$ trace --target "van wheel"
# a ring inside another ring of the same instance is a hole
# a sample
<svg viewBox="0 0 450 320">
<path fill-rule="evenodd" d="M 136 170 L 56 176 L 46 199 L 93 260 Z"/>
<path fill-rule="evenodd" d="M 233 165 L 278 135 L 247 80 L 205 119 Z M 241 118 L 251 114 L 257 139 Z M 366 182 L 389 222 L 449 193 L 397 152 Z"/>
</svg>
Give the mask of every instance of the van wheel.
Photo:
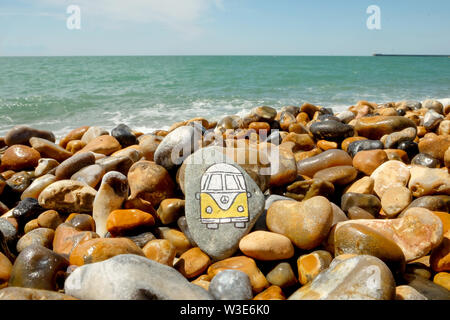
<svg viewBox="0 0 450 320">
<path fill-rule="evenodd" d="M 207 223 L 207 228 L 210 229 L 218 229 L 218 224 L 214 223 L 209 223 L 208 225 Z"/>
<path fill-rule="evenodd" d="M 238 222 L 234 224 L 236 228 L 245 228 L 245 225 L 247 225 L 243 222 Z"/>
</svg>

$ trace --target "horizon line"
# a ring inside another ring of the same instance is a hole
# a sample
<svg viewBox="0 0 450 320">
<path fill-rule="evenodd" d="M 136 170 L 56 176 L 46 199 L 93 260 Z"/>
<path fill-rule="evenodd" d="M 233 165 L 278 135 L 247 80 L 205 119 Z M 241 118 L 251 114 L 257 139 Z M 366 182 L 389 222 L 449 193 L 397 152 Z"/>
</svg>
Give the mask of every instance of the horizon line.
<svg viewBox="0 0 450 320">
<path fill-rule="evenodd" d="M 22 58 L 29 57 L 227 57 L 231 56 L 242 57 L 368 57 L 393 56 L 404 57 L 408 56 L 437 57 L 443 57 L 447 56 L 450 57 L 450 54 L 390 54 L 386 53 L 380 54 L 375 54 L 358 55 L 340 54 L 93 54 L 71 55 L 0 55 L 0 58 L 13 58 L 18 57 Z"/>
</svg>

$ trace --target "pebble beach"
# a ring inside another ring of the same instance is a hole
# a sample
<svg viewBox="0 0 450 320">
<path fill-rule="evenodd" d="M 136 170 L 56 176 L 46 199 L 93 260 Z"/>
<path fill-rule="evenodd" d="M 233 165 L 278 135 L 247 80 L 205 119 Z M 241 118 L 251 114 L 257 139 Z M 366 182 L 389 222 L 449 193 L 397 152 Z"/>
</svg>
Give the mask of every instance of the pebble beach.
<svg viewBox="0 0 450 320">
<path fill-rule="evenodd" d="M 24 125 L 10 127 L 0 141 L 0 300 L 7 300 L 313 300 L 450 300 L 450 103 L 429 99 L 424 101 L 406 100 L 383 103 L 361 100 L 343 110 L 335 112 L 330 108 L 309 103 L 281 107 L 255 106 L 239 113 L 211 119 L 205 113 L 184 121 L 162 124 L 169 129 L 144 132 L 118 121 L 111 131 L 99 126 L 79 126 L 61 135 Z"/>
</svg>

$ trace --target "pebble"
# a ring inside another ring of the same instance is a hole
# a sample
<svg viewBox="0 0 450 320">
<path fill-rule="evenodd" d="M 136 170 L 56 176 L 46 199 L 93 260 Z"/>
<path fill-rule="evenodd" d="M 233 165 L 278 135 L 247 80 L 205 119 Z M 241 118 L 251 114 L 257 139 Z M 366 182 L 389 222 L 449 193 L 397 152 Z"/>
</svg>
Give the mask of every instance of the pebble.
<svg viewBox="0 0 450 320">
<path fill-rule="evenodd" d="M 260 189 L 246 171 L 230 159 L 225 157 L 218 147 L 207 147 L 199 150 L 186 159 L 185 178 L 185 215 L 190 232 L 196 244 L 209 256 L 214 260 L 224 259 L 232 255 L 238 248 L 240 239 L 249 232 L 263 211 L 265 199 Z M 212 179 L 219 176 L 221 182 L 216 183 Z M 220 193 L 211 193 L 216 188 Z M 227 175 L 220 172 L 229 173 Z M 209 218 L 210 213 L 213 217 Z"/>
<path fill-rule="evenodd" d="M 41 157 L 55 159 L 56 161 L 61 162 L 72 156 L 72 153 L 71 153 L 58 145 L 48 140 L 36 137 L 32 137 L 29 141 L 31 145 L 34 149 L 40 153 Z"/>
<path fill-rule="evenodd" d="M 95 155 L 91 152 L 86 152 L 84 153 L 80 153 L 72 156 L 64 161 L 56 168 L 55 175 L 58 180 L 69 179 L 77 172 L 83 168 L 95 163 Z"/>
<path fill-rule="evenodd" d="M 380 165 L 370 176 L 374 181 L 374 192 L 381 198 L 387 189 L 399 186 L 406 186 L 410 177 L 410 171 L 408 167 L 402 162 L 395 160 L 390 160 Z"/>
<path fill-rule="evenodd" d="M 444 121 L 440 122 L 437 132 L 440 135 L 450 135 L 450 120 L 442 120 Z"/>
<path fill-rule="evenodd" d="M 157 234 L 160 239 L 165 239 L 171 242 L 174 247 L 175 247 L 176 253 L 177 255 L 181 255 L 192 247 L 191 243 L 184 233 L 176 229 L 167 227 L 158 227 L 156 230 Z"/>
<path fill-rule="evenodd" d="M 382 142 L 378 140 L 359 140 L 350 143 L 347 148 L 347 152 L 348 152 L 350 156 L 354 157 L 360 152 L 370 150 L 384 149 L 384 146 Z"/>
<path fill-rule="evenodd" d="M 198 247 L 195 247 L 188 250 L 182 254 L 174 265 L 174 268 L 180 272 L 184 276 L 188 279 L 190 279 L 198 276 L 205 272 L 211 263 L 211 259 Z"/>
<path fill-rule="evenodd" d="M 167 198 L 173 197 L 174 194 L 175 184 L 168 172 L 165 168 L 151 161 L 141 160 L 132 165 L 127 176 L 131 194 L 129 198 L 131 199 L 139 197 L 148 201 L 156 206 L 163 200 Z"/>
<path fill-rule="evenodd" d="M 75 227 L 69 223 L 62 223 L 57 227 L 55 231 L 52 245 L 53 251 L 65 257 L 69 258 L 74 248 L 88 241 L 100 237 L 95 232 L 89 231 L 83 231 Z"/>
<path fill-rule="evenodd" d="M 264 231 L 254 231 L 243 237 L 239 243 L 239 249 L 246 255 L 257 260 L 262 260 L 266 261 L 288 259 L 294 255 L 294 248 L 289 238 L 281 234 Z"/>
<path fill-rule="evenodd" d="M 45 188 L 53 183 L 57 180 L 55 176 L 51 174 L 46 174 L 44 175 L 39 177 L 34 180 L 22 193 L 20 198 L 23 200 L 26 198 L 33 198 L 38 199 L 38 198 L 40 194 Z"/>
<path fill-rule="evenodd" d="M 279 286 L 273 285 L 268 288 L 254 297 L 253 300 L 286 300 L 285 296 L 282 291 L 282 290 Z"/>
<path fill-rule="evenodd" d="M 144 135 L 139 138 L 139 149 L 142 153 L 145 160 L 152 161 L 154 161 L 154 154 L 158 146 L 159 145 L 163 138 L 158 136 L 152 135 Z"/>
<path fill-rule="evenodd" d="M 424 136 L 418 143 L 419 152 L 427 154 L 441 161 L 445 160 L 444 159 L 444 155 L 448 148 L 450 148 L 450 136 L 439 136 L 433 133 L 429 133 Z"/>
<path fill-rule="evenodd" d="M 425 296 L 412 287 L 407 285 L 401 285 L 396 287 L 396 295 L 395 300 L 428 300 Z"/>
<path fill-rule="evenodd" d="M 341 206 L 342 210 L 347 211 L 352 207 L 358 207 L 363 209 L 367 211 L 374 216 L 378 214 L 382 206 L 380 200 L 376 196 L 369 194 L 365 194 L 348 192 L 343 194 L 341 198 Z"/>
<path fill-rule="evenodd" d="M 246 273 L 238 270 L 223 270 L 214 276 L 211 281 L 209 287 L 209 291 L 213 297 L 217 300 L 251 300 L 253 297 L 252 288 L 249 277 Z"/>
<path fill-rule="evenodd" d="M 334 234 L 335 255 L 349 254 L 364 255 L 364 254 L 374 256 L 380 259 L 394 272 L 404 272 L 405 268 L 405 258 L 402 250 L 395 242 L 373 229 L 364 225 L 357 224 L 352 221 L 338 225 Z"/>
<path fill-rule="evenodd" d="M 280 186 L 284 185 L 293 181 L 297 178 L 297 166 L 294 155 L 292 151 L 285 148 L 278 148 L 277 150 L 279 154 L 278 161 L 278 168 L 272 171 L 270 177 L 269 186 Z"/>
<path fill-rule="evenodd" d="M 355 130 L 359 136 L 365 137 L 369 139 L 378 140 L 384 135 L 403 130 L 404 129 L 410 127 L 416 128 L 416 124 L 411 120 L 405 117 L 401 116 L 374 116 L 370 117 L 364 117 L 357 120 L 355 126 Z"/>
<path fill-rule="evenodd" d="M 413 157 L 411 161 L 411 165 L 418 165 L 430 168 L 438 168 L 440 165 L 440 161 L 427 154 L 423 153 L 419 153 Z"/>
<path fill-rule="evenodd" d="M 12 268 L 12 264 L 9 259 L 9 258 L 4 255 L 4 254 L 0 252 L 0 289 L 6 287 L 8 285 L 8 281 L 10 277 Z M 1 298 L 1 293 L 2 291 L 0 290 L 0 296 Z"/>
<path fill-rule="evenodd" d="M 255 130 L 257 133 L 261 135 L 261 134 L 269 132 L 270 128 L 270 124 L 269 124 L 266 122 L 253 122 L 249 124 L 249 129 Z"/>
<path fill-rule="evenodd" d="M 361 172 L 369 176 L 382 164 L 388 160 L 387 153 L 382 150 L 376 149 L 378 150 L 373 150 L 361 151 L 356 154 L 353 159 L 353 166 Z"/>
<path fill-rule="evenodd" d="M 312 179 L 306 180 L 296 181 L 290 185 L 287 185 L 285 195 L 289 197 L 298 201 L 306 200 L 315 196 L 320 195 L 326 197 L 331 196 L 335 190 L 334 186 L 332 182 L 320 179 Z"/>
<path fill-rule="evenodd" d="M 77 152 L 77 154 L 91 151 L 92 152 L 102 154 L 107 156 L 121 149 L 120 143 L 113 137 L 109 135 L 102 135 L 95 138 L 85 145 L 82 149 Z M 86 135 L 89 131 L 92 127 L 84 134 Z"/>
<path fill-rule="evenodd" d="M 52 244 L 54 237 L 55 232 L 52 229 L 40 227 L 32 230 L 24 235 L 18 240 L 16 248 L 18 253 L 22 251 L 29 246 L 34 244 L 43 246 L 47 248 L 52 249 Z"/>
<path fill-rule="evenodd" d="M 355 114 L 352 112 L 348 110 L 347 110 L 340 112 L 336 114 L 336 116 L 339 120 L 340 121 L 344 123 L 348 123 L 355 118 Z"/>
<path fill-rule="evenodd" d="M 46 187 L 40 194 L 38 198 L 39 203 L 42 207 L 42 208 L 55 210 L 59 212 L 78 212 L 82 213 L 86 212 L 88 213 L 92 212 L 94 199 L 97 193 L 97 191 L 91 187 L 81 182 L 70 180 L 61 180 L 53 183 Z"/>
<path fill-rule="evenodd" d="M 421 166 L 412 166 L 410 170 L 411 176 L 409 182 L 408 187 L 411 191 L 413 196 L 418 198 L 426 195 L 443 194 L 450 195 L 450 175 L 447 168 L 429 168 Z"/>
<path fill-rule="evenodd" d="M 348 166 L 352 165 L 352 158 L 345 151 L 337 149 L 333 149 L 322 152 L 318 155 L 310 157 L 301 161 L 297 162 L 297 173 L 300 175 L 304 175 L 309 177 L 313 177 L 315 173 L 323 169 L 335 166 Z"/>
<path fill-rule="evenodd" d="M 65 293 L 80 299 L 87 300 L 211 300 L 214 298 L 206 290 L 194 284 L 189 283 L 179 272 L 172 268 L 146 258 L 131 254 L 123 254 L 101 262 L 85 265 L 75 269 L 66 280 L 64 288 Z"/>
<path fill-rule="evenodd" d="M 400 213 L 410 204 L 412 200 L 412 196 L 411 191 L 407 188 L 402 186 L 391 188 L 386 190 L 381 199 L 381 204 L 384 214 L 389 218 L 394 218 Z"/>
<path fill-rule="evenodd" d="M 310 283 L 300 288 L 289 297 L 288 300 L 392 300 L 395 296 L 395 282 L 392 274 L 388 267 L 379 259 L 375 257 L 367 255 L 359 255 L 333 264 L 327 269 L 322 272 Z"/>
<path fill-rule="evenodd" d="M 158 146 L 154 154 L 154 160 L 156 164 L 160 165 L 169 170 L 178 165 L 181 165 L 185 158 L 187 157 L 196 150 L 198 141 L 202 136 L 200 131 L 192 126 L 182 126 L 169 133 Z"/>
<path fill-rule="evenodd" d="M 364 209 L 359 207 L 353 206 L 348 209 L 348 213 L 347 214 L 348 218 L 352 220 L 361 219 L 375 219 L 375 216 L 369 212 Z"/>
<path fill-rule="evenodd" d="M 197 245 L 193 239 L 191 234 L 189 230 L 189 228 L 187 224 L 186 217 L 183 215 L 177 219 L 177 225 L 182 232 L 188 239 L 192 247 L 198 246 Z"/>
<path fill-rule="evenodd" d="M 83 149 L 86 145 L 87 144 L 80 140 L 71 140 L 73 141 L 69 141 L 65 149 L 73 154 L 74 154 Z"/>
<path fill-rule="evenodd" d="M 319 179 L 331 182 L 335 185 L 346 185 L 350 183 L 356 179 L 358 171 L 352 166 L 334 166 L 334 167 L 323 169 L 315 173 L 313 177 L 315 179 Z"/>
<path fill-rule="evenodd" d="M 298 283 L 298 281 L 294 273 L 290 264 L 286 262 L 281 262 L 270 271 L 266 276 L 267 281 L 271 284 L 281 288 L 285 288 L 290 287 Z"/>
<path fill-rule="evenodd" d="M 9 247 L 14 248 L 16 242 L 18 238 L 18 230 L 9 220 L 4 218 L 0 218 L 0 232 L 3 236 L 3 238 L 5 242 Z"/>
<path fill-rule="evenodd" d="M 85 132 L 80 139 L 84 144 L 88 144 L 89 143 L 100 136 L 107 135 L 109 135 L 109 132 L 103 128 L 95 126 L 90 126 Z"/>
<path fill-rule="evenodd" d="M 111 136 L 112 136 L 117 139 L 123 148 L 133 145 L 137 144 L 138 142 L 136 137 L 133 133 L 130 127 L 125 124 L 120 124 L 111 130 Z"/>
<path fill-rule="evenodd" d="M 132 160 L 132 164 L 140 160 L 143 156 L 143 155 L 139 148 L 139 145 L 132 145 L 130 146 L 115 152 L 110 156 L 115 157 L 122 159 L 125 157 L 129 158 Z M 127 168 L 128 172 L 129 168 Z"/>
<path fill-rule="evenodd" d="M 142 250 L 147 258 L 172 267 L 176 254 L 176 248 L 169 240 L 163 239 L 155 239 L 148 242 L 143 246 Z"/>
<path fill-rule="evenodd" d="M 439 285 L 444 288 L 450 291 L 450 273 L 446 272 L 439 272 L 434 276 L 433 281 L 434 283 Z"/>
<path fill-rule="evenodd" d="M 328 150 L 332 149 L 336 149 L 338 148 L 338 144 L 335 142 L 324 140 L 319 140 L 317 143 L 317 147 L 325 151 Z"/>
<path fill-rule="evenodd" d="M 49 131 L 35 129 L 27 126 L 16 126 L 6 133 L 4 140 L 7 146 L 18 145 L 29 145 L 29 140 L 33 137 L 37 137 L 45 139 L 52 142 L 55 142 L 55 137 L 53 133 Z"/>
<path fill-rule="evenodd" d="M 383 136 L 380 140 L 384 145 L 385 149 L 395 148 L 400 142 L 407 141 L 413 141 L 415 138 L 417 133 L 417 129 L 413 127 L 409 127 L 404 129 L 400 131 L 395 132 L 388 135 Z"/>
<path fill-rule="evenodd" d="M 81 231 L 95 231 L 95 222 L 92 216 L 87 214 L 83 214 L 73 213 L 66 219 L 66 222 L 70 224 L 77 229 Z"/>
<path fill-rule="evenodd" d="M 269 121 L 274 120 L 277 114 L 276 108 L 275 110 L 274 108 L 267 106 L 258 106 L 260 107 L 256 107 L 251 110 L 250 115 L 254 115 L 258 117 L 259 121 L 266 121 L 271 122 Z"/>
<path fill-rule="evenodd" d="M 366 176 L 359 179 L 354 182 L 349 186 L 346 188 L 345 193 L 351 193 L 349 192 L 367 194 L 372 194 L 373 192 L 374 185 L 374 181 L 371 177 L 367 176 Z"/>
<path fill-rule="evenodd" d="M 140 256 L 144 256 L 143 252 L 132 240 L 125 238 L 94 238 L 77 245 L 72 251 L 70 255 L 70 264 L 81 266 L 87 264 L 103 261 L 115 256 L 125 254 L 132 254 Z"/>
<path fill-rule="evenodd" d="M 63 223 L 63 221 L 56 210 L 47 210 L 42 213 L 38 216 L 37 221 L 39 225 L 39 227 L 44 228 L 48 228 L 54 230 L 58 227 L 59 224 Z"/>
<path fill-rule="evenodd" d="M 331 201 L 330 203 L 332 207 L 332 212 L 333 216 L 332 225 L 333 226 L 339 222 L 348 220 L 348 218 L 342 209 Z"/>
<path fill-rule="evenodd" d="M 84 183 L 89 186 L 93 188 L 94 188 L 99 184 L 106 172 L 102 166 L 98 164 L 92 164 L 94 165 L 87 166 L 81 169 L 75 173 L 70 177 L 70 180 L 78 181 Z"/>
<path fill-rule="evenodd" d="M 426 208 L 432 211 L 450 211 L 450 197 L 448 196 L 442 195 L 440 196 L 424 196 L 416 199 L 411 202 L 411 204 L 404 210 L 414 207 L 419 207 Z"/>
<path fill-rule="evenodd" d="M 292 142 L 293 146 L 292 150 L 293 152 L 302 151 L 307 151 L 312 150 L 315 146 L 314 140 L 313 140 L 309 134 L 299 134 L 292 132 L 282 139 L 282 143 Z"/>
<path fill-rule="evenodd" d="M 25 198 L 19 202 L 17 206 L 12 210 L 12 216 L 18 221 L 19 225 L 23 225 L 30 220 L 38 217 L 40 213 L 46 210 L 40 205 L 36 199 L 32 198 Z"/>
<path fill-rule="evenodd" d="M 184 215 L 185 201 L 181 199 L 169 198 L 170 199 L 165 199 L 161 202 L 159 207 L 156 213 L 158 218 L 162 224 L 166 225 L 175 222 L 180 216 Z"/>
<path fill-rule="evenodd" d="M 120 235 L 133 230 L 140 227 L 152 226 L 156 223 L 152 215 L 146 212 L 136 209 L 117 209 L 112 211 L 111 211 L 107 218 L 106 223 L 106 228 L 109 233 L 113 236 Z"/>
<path fill-rule="evenodd" d="M 430 265 L 433 271 L 438 272 L 446 271 L 446 272 L 450 271 L 450 236 L 445 236 L 439 246 L 432 251 L 430 258 Z"/>
<path fill-rule="evenodd" d="M 31 185 L 32 181 L 32 173 L 30 172 L 22 171 L 12 175 L 7 181 L 6 179 L 6 183 L 9 188 L 9 190 L 17 195 L 22 193 Z"/>
<path fill-rule="evenodd" d="M 35 167 L 34 175 L 36 178 L 44 175 L 48 173 L 58 166 L 59 162 L 54 159 L 48 158 L 42 158 L 38 160 L 38 164 L 36 168 Z"/>
<path fill-rule="evenodd" d="M 332 260 L 332 255 L 328 251 L 322 250 L 317 250 L 310 253 L 306 254 L 300 256 L 297 261 L 297 265 L 299 277 L 299 282 L 304 285 L 313 281 L 316 276 L 321 272 L 328 268 Z"/>
<path fill-rule="evenodd" d="M 310 127 L 311 132 L 317 140 L 322 140 L 341 141 L 346 138 L 350 137 L 354 135 L 354 131 L 353 126 L 337 121 L 333 120 L 325 120 L 327 121 L 314 122 Z"/>
<path fill-rule="evenodd" d="M 8 287 L 0 290 L 0 300 L 44 300 L 77 300 L 77 299 L 68 295 L 58 292 L 53 292 L 55 291 L 37 289 L 16 287 Z"/>
<path fill-rule="evenodd" d="M 341 144 L 341 149 L 346 152 L 348 151 L 348 146 L 353 142 L 357 141 L 368 140 L 366 137 L 356 136 L 352 136 L 354 137 L 350 137 L 343 140 Z"/>
<path fill-rule="evenodd" d="M 437 100 L 432 99 L 428 99 L 422 102 L 422 108 L 426 108 L 427 109 L 432 110 L 440 114 L 444 113 L 443 112 L 443 104 Z"/>
<path fill-rule="evenodd" d="M 34 149 L 24 145 L 14 145 L 5 150 L 1 158 L 1 165 L 4 169 L 18 171 L 25 169 L 34 169 L 38 164 L 40 157 L 40 153 Z"/>
<path fill-rule="evenodd" d="M 439 218 L 426 208 L 409 208 L 400 218 L 392 219 L 365 219 L 353 220 L 346 222 L 341 222 L 337 224 L 335 233 L 343 226 L 349 223 L 363 225 L 375 230 L 394 242 L 402 249 L 406 262 L 408 262 L 424 256 L 431 250 L 438 246 L 442 240 L 443 234 L 443 230 L 442 223 Z"/>
<path fill-rule="evenodd" d="M 403 141 L 399 143 L 397 147 L 399 151 L 400 150 L 406 152 L 407 158 L 405 157 L 400 156 L 401 160 L 405 162 L 404 158 L 407 159 L 411 159 L 420 152 L 419 151 L 418 145 L 416 142 L 412 141 Z"/>
<path fill-rule="evenodd" d="M 71 131 L 59 141 L 59 145 L 63 148 L 66 148 L 68 143 L 71 141 L 76 140 L 81 140 L 84 134 L 90 127 L 88 126 L 81 126 L 81 127 L 74 129 Z"/>
<path fill-rule="evenodd" d="M 195 280 L 191 281 L 191 283 L 199 286 L 207 291 L 209 290 L 210 278 L 207 274 L 202 274 L 204 275 L 201 275 L 197 278 Z"/>
<path fill-rule="evenodd" d="M 27 247 L 20 252 L 13 265 L 9 282 L 9 287 L 22 287 L 57 291 L 60 287 L 61 283 L 61 276 L 68 266 L 69 262 L 65 258 L 51 250 L 39 245 L 34 244 Z"/>
<path fill-rule="evenodd" d="M 306 250 L 314 248 L 320 244 L 327 236 L 333 220 L 333 210 L 329 201 L 325 198 L 321 196 L 317 196 L 302 202 L 282 200 L 275 202 L 268 208 L 266 220 L 267 226 L 270 231 L 284 235 L 290 239 L 296 247 Z"/>
<path fill-rule="evenodd" d="M 25 224 L 24 228 L 24 232 L 27 233 L 35 229 L 39 228 L 39 223 L 38 225 L 37 219 L 32 219 Z"/>
<path fill-rule="evenodd" d="M 152 232 L 145 232 L 135 235 L 131 236 L 127 236 L 125 237 L 133 241 L 136 245 L 142 249 L 146 244 L 152 240 L 156 239 L 156 238 Z"/>
<path fill-rule="evenodd" d="M 296 119 L 294 115 L 292 113 L 285 111 L 281 112 L 281 113 L 279 121 L 281 129 L 284 131 L 289 131 L 289 129 L 290 125 L 296 123 Z M 270 129 L 270 124 L 269 127 Z"/>
<path fill-rule="evenodd" d="M 439 285 L 433 282 L 418 275 L 410 274 L 405 274 L 404 277 L 406 284 L 412 287 L 427 298 L 429 300 L 450 300 L 450 291 Z"/>
<path fill-rule="evenodd" d="M 109 231 L 107 225 L 109 215 L 114 211 L 121 208 L 128 195 L 129 189 L 126 176 L 116 171 L 112 171 L 107 173 L 103 176 L 101 184 L 96 194 L 92 207 L 92 215 L 94 219 L 96 227 L 96 233 L 100 235 L 100 237 L 104 237 L 107 231 Z M 120 219 L 116 216 L 114 216 L 111 222 L 113 223 L 111 226 L 112 230 L 119 232 L 124 229 L 120 225 Z M 116 222 L 116 228 L 114 227 L 114 222 Z M 127 220 L 125 217 L 125 221 L 125 225 Z"/>
<path fill-rule="evenodd" d="M 423 125 L 428 131 L 432 131 L 436 129 L 445 117 L 441 114 L 440 114 L 433 110 L 428 110 L 430 111 L 427 111 L 423 118 Z"/>
<path fill-rule="evenodd" d="M 267 280 L 261 271 L 257 266 L 254 260 L 248 257 L 242 256 L 234 256 L 214 263 L 208 268 L 207 272 L 211 279 L 224 270 L 232 269 L 244 272 L 249 277 L 253 293 L 258 293 L 260 292 L 269 286 L 269 284 Z"/>
</svg>

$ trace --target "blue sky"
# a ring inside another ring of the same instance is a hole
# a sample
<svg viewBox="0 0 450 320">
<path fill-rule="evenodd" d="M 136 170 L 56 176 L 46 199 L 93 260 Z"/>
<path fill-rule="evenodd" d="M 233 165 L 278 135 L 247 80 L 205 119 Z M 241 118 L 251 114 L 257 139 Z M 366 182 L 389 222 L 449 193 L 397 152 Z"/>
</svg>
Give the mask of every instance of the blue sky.
<svg viewBox="0 0 450 320">
<path fill-rule="evenodd" d="M 391 53 L 450 54 L 450 0 L 431 0 L 427 1 L 411 0 L 281 0 L 275 1 L 253 0 L 0 0 L 0 55 L 200 55 L 370 55 L 375 52 Z M 72 4 L 81 8 L 81 30 L 70 30 L 66 27 L 67 7 Z M 369 15 L 365 12 L 369 5 L 378 5 L 381 11 L 381 30 L 370 30 L 365 26 Z"/>
</svg>

